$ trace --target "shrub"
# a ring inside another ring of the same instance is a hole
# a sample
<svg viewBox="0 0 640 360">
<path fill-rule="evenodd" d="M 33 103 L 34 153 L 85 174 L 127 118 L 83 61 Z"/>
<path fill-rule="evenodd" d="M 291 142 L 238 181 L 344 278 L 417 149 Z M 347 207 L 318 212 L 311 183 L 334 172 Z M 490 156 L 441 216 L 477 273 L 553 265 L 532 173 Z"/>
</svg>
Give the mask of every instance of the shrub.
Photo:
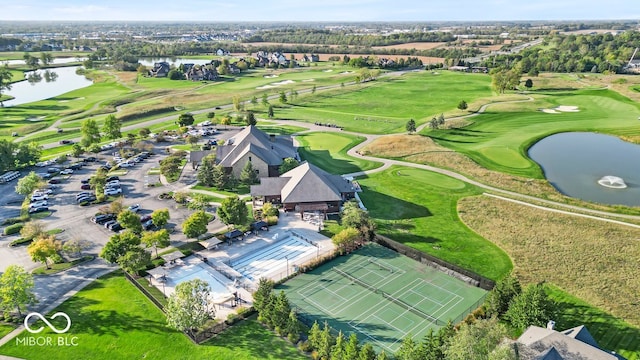
<svg viewBox="0 0 640 360">
<path fill-rule="evenodd" d="M 289 333 L 287 336 L 287 338 L 291 343 L 295 344 L 299 341 L 300 337 L 300 334 L 298 333 Z"/>
<path fill-rule="evenodd" d="M 4 228 L 4 235 L 10 235 L 15 234 L 20 232 L 24 225 L 24 223 L 15 223 Z"/>
<path fill-rule="evenodd" d="M 269 226 L 272 226 L 277 224 L 278 222 L 278 217 L 276 216 L 267 216 L 265 219 L 265 220 Z"/>
<path fill-rule="evenodd" d="M 237 314 L 233 313 L 229 313 L 225 322 L 229 325 L 232 325 L 241 319 Z"/>
<path fill-rule="evenodd" d="M 250 315 L 255 311 L 253 308 L 254 307 L 239 307 L 237 310 L 237 314 L 245 318 Z"/>
<path fill-rule="evenodd" d="M 301 341 L 299 344 L 299 349 L 304 352 L 307 353 L 311 351 L 312 351 L 312 346 L 310 342 L 308 341 Z"/>
<path fill-rule="evenodd" d="M 55 264 L 60 264 L 65 262 L 63 258 L 59 255 L 61 254 L 56 253 L 50 257 L 51 261 Z"/>
<path fill-rule="evenodd" d="M 2 225 L 10 225 L 23 222 L 25 222 L 30 218 L 27 216 L 22 216 L 18 217 L 10 218 L 5 219 L 2 223 Z"/>
</svg>

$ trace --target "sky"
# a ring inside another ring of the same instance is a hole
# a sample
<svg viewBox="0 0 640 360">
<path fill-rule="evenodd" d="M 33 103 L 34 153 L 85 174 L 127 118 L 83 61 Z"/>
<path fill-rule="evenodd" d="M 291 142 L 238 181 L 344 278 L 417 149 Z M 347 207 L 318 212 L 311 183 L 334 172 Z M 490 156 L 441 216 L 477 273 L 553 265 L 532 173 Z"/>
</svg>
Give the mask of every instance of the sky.
<svg viewBox="0 0 640 360">
<path fill-rule="evenodd" d="M 610 0 L 604 1 L 580 0 L 406 0 L 398 2 L 387 0 L 248 0 L 240 1 L 200 0 L 178 1 L 157 0 L 153 1 L 143 0 L 22 0 L 3 3 L 0 20 L 68 20 L 85 21 L 89 20 L 108 21 L 209 21 L 214 22 L 231 21 L 456 21 L 560 20 L 599 20 L 640 19 L 640 6 L 637 0 Z"/>
</svg>

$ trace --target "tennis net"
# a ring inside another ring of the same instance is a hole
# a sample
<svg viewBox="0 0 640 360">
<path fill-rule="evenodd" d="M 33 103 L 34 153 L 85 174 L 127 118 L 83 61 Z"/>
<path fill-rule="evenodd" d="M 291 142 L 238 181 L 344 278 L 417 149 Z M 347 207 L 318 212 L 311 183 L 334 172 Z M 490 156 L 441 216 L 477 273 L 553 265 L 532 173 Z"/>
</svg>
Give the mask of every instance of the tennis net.
<svg viewBox="0 0 640 360">
<path fill-rule="evenodd" d="M 408 304 L 403 301 L 392 296 L 384 292 L 385 291 L 380 291 L 381 295 L 392 302 L 417 315 L 427 319 L 433 322 L 437 325 L 443 326 L 447 324 L 442 321 L 437 319 L 430 315 Z"/>
<path fill-rule="evenodd" d="M 364 287 L 371 291 L 378 294 L 379 290 L 378 289 L 368 284 L 367 284 L 351 275 L 339 269 L 334 267 L 333 270 L 344 277 L 363 287 Z"/>
</svg>

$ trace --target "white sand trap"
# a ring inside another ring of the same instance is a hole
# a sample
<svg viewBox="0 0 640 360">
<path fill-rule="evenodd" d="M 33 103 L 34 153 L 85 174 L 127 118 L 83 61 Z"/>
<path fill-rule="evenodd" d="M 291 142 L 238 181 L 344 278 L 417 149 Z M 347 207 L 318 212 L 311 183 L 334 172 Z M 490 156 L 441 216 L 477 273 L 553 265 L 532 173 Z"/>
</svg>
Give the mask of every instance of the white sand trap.
<svg viewBox="0 0 640 360">
<path fill-rule="evenodd" d="M 60 100 L 59 103 L 65 103 L 69 102 L 69 100 Z"/>
<path fill-rule="evenodd" d="M 541 109 L 539 110 L 545 113 L 554 114 L 556 114 L 561 113 L 553 109 Z"/>
<path fill-rule="evenodd" d="M 295 81 L 291 80 L 284 80 L 286 81 L 275 82 L 277 83 L 272 83 L 273 87 L 274 86 L 286 85 L 295 83 Z"/>
<path fill-rule="evenodd" d="M 343 75 L 355 73 L 352 71 L 345 71 L 340 73 L 342 75 Z"/>
<path fill-rule="evenodd" d="M 259 90 L 268 89 L 274 88 L 277 86 L 269 85 L 266 85 L 257 87 L 255 88 Z"/>
<path fill-rule="evenodd" d="M 273 74 L 271 75 L 265 75 L 262 77 L 267 78 L 275 78 L 279 77 L 279 75 Z"/>
<path fill-rule="evenodd" d="M 323 72 L 331 72 L 334 70 L 330 69 L 326 69 L 328 70 L 323 70 Z"/>
<path fill-rule="evenodd" d="M 566 106 L 562 105 L 555 108 L 553 109 L 562 112 L 579 112 L 579 108 L 576 106 Z"/>
<path fill-rule="evenodd" d="M 313 79 L 305 79 L 301 81 L 303 82 L 312 82 L 316 80 L 312 78 Z"/>
<path fill-rule="evenodd" d="M 29 117 L 25 119 L 25 120 L 33 122 L 41 121 L 41 120 L 45 119 L 45 116 L 33 117 L 34 116 L 30 117 Z"/>
</svg>

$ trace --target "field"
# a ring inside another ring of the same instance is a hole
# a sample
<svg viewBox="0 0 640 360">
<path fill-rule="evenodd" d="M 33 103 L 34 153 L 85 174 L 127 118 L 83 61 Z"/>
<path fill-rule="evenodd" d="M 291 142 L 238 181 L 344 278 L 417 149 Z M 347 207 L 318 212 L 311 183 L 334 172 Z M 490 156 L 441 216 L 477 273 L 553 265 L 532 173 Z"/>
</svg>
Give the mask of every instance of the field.
<svg viewBox="0 0 640 360">
<path fill-rule="evenodd" d="M 542 170 L 526 156 L 527 149 L 539 139 L 558 132 L 579 131 L 593 131 L 618 135 L 638 135 L 640 131 L 637 120 L 640 113 L 639 105 L 615 92 L 608 90 L 580 90 L 573 92 L 551 93 L 536 95 L 536 101 L 527 103 L 496 104 L 485 113 L 473 119 L 474 123 L 461 129 L 441 130 L 424 129 L 423 133 L 433 138 L 438 144 L 467 155 L 482 166 L 489 169 L 516 175 L 535 178 L 543 178 Z M 549 114 L 538 110 L 544 108 L 548 109 L 561 105 L 578 107 L 580 111 Z"/>
<path fill-rule="evenodd" d="M 412 117 L 419 125 L 442 113 L 455 109 L 460 100 L 471 102 L 478 98 L 491 96 L 490 79 L 487 75 L 446 72 L 436 73 L 421 73 L 406 73 L 401 76 L 391 76 L 344 90 L 338 89 L 321 93 L 305 98 L 304 102 L 279 109 L 275 114 L 276 118 L 335 124 L 349 131 L 374 134 L 386 134 L 405 131 L 406 122 Z"/>
<path fill-rule="evenodd" d="M 254 320 L 248 320 L 230 329 L 219 336 L 201 345 L 195 345 L 182 333 L 167 328 L 163 313 L 158 309 L 118 272 L 104 277 L 96 281 L 65 302 L 55 310 L 67 313 L 72 320 L 71 328 L 65 337 L 77 336 L 78 346 L 47 347 L 45 352 L 42 347 L 18 345 L 13 340 L 0 348 L 0 353 L 31 360 L 78 359 L 199 359 L 207 358 L 224 359 L 307 359 L 299 351 L 261 326 Z M 39 336 L 58 337 L 47 328 Z M 24 333 L 18 337 L 28 336 Z"/>
<path fill-rule="evenodd" d="M 511 270 L 512 264 L 506 253 L 471 230 L 461 222 L 457 212 L 457 204 L 462 198 L 479 194 L 479 189 L 455 179 L 439 174 L 417 169 L 393 166 L 388 170 L 357 179 L 364 191 L 359 195 L 378 225 L 377 232 L 412 247 L 495 280 L 502 278 Z"/>
<path fill-rule="evenodd" d="M 526 283 L 547 281 L 580 298 L 636 326 L 640 326 L 640 303 L 634 300 L 640 292 L 640 279 L 637 275 L 640 264 L 640 230 L 626 226 L 550 212 L 490 197 L 471 197 L 460 200 L 458 207 L 462 221 L 479 234 L 504 249 L 513 258 L 515 273 Z"/>
<path fill-rule="evenodd" d="M 351 135 L 329 132 L 323 133 L 313 132 L 315 133 L 297 135 L 295 138 L 300 145 L 299 152 L 302 159 L 310 162 L 328 172 L 335 174 L 344 174 L 373 169 L 383 165 L 380 163 L 354 158 L 346 154 L 347 150 L 365 140 L 364 138 Z"/>
<path fill-rule="evenodd" d="M 389 354 L 395 353 L 403 339 L 410 334 L 418 343 L 429 330 L 436 331 L 450 320 L 455 322 L 479 306 L 484 300 L 487 291 L 469 285 L 457 279 L 376 244 L 370 244 L 350 255 L 338 258 L 308 273 L 300 275 L 279 286 L 276 290 L 283 289 L 292 304 L 299 309 L 300 314 L 310 326 L 315 319 L 319 322 L 327 321 L 334 331 L 341 330 L 345 335 L 355 332 L 361 342 L 366 341 Z"/>
</svg>

